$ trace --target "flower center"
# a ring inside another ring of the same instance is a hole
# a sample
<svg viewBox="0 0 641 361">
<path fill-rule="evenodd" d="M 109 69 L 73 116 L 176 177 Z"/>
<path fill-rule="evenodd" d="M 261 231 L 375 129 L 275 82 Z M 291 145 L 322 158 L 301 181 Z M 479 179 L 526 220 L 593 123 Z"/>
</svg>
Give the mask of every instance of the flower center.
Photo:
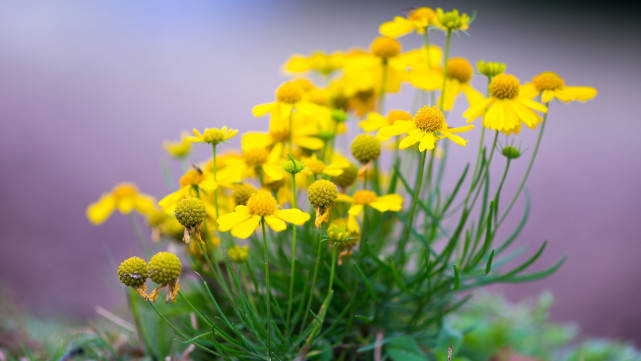
<svg viewBox="0 0 641 361">
<path fill-rule="evenodd" d="M 203 140 L 204 140 L 208 143 L 219 143 L 225 140 L 224 138 L 225 134 L 221 129 L 211 128 L 209 129 L 205 129 L 203 135 Z"/>
<path fill-rule="evenodd" d="M 473 74 L 474 70 L 472 66 L 465 58 L 460 57 L 456 57 L 448 60 L 447 69 L 447 77 L 450 78 L 455 79 L 462 83 L 467 83 L 471 78 Z"/>
<path fill-rule="evenodd" d="M 377 198 L 376 194 L 372 191 L 366 190 L 359 190 L 354 193 L 353 198 L 355 204 L 365 205 L 373 203 Z"/>
<path fill-rule="evenodd" d="M 262 148 L 252 148 L 243 153 L 244 160 L 249 166 L 256 167 L 263 165 L 267 161 L 269 154 L 266 149 Z"/>
<path fill-rule="evenodd" d="M 445 123 L 445 118 L 443 114 L 439 108 L 435 106 L 425 106 L 419 110 L 414 117 L 414 120 L 416 127 L 426 132 L 433 132 L 437 131 L 441 129 Z"/>
<path fill-rule="evenodd" d="M 137 188 L 134 184 L 128 183 L 121 183 L 114 187 L 112 194 L 117 199 L 121 199 L 130 197 L 134 196 L 138 193 Z"/>
<path fill-rule="evenodd" d="M 191 185 L 196 185 L 203 181 L 204 177 L 204 175 L 202 171 L 198 169 L 190 169 L 181 177 L 180 181 L 180 185 L 181 187 L 185 187 Z"/>
<path fill-rule="evenodd" d="M 284 103 L 293 104 L 301 100 L 303 95 L 303 92 L 299 84 L 294 81 L 289 81 L 284 83 L 277 89 L 276 94 L 276 101 Z"/>
<path fill-rule="evenodd" d="M 371 53 L 378 57 L 383 58 L 388 58 L 393 57 L 397 55 L 401 52 L 401 46 L 399 42 L 391 37 L 382 36 L 378 37 L 372 42 L 370 47 Z"/>
<path fill-rule="evenodd" d="M 411 11 L 408 15 L 408 19 L 412 21 L 424 23 L 426 27 L 431 21 L 436 19 L 436 13 L 431 9 L 427 7 L 421 7 Z"/>
<path fill-rule="evenodd" d="M 247 202 L 247 206 L 250 214 L 254 215 L 263 216 L 272 215 L 277 209 L 277 202 L 269 192 L 263 190 L 259 190 L 250 196 Z"/>
<path fill-rule="evenodd" d="M 544 72 L 534 77 L 532 81 L 535 86 L 539 91 L 546 90 L 553 90 L 558 89 L 564 86 L 564 80 L 556 74 L 552 72 Z"/>
<path fill-rule="evenodd" d="M 500 74 L 495 77 L 492 80 L 489 87 L 491 96 L 501 99 L 512 99 L 518 96 L 519 92 L 519 80 L 515 76 L 507 74 Z"/>
<path fill-rule="evenodd" d="M 288 139 L 289 139 L 289 130 L 285 127 L 281 127 L 278 129 L 270 129 L 270 131 L 269 132 L 272 138 L 275 142 L 282 142 Z"/>
</svg>

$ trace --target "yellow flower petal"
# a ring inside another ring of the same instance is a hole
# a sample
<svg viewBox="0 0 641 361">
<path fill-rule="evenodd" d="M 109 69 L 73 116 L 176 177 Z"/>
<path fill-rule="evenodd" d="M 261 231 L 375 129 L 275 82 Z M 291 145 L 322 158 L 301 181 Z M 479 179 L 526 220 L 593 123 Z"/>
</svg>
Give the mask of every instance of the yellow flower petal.
<svg viewBox="0 0 641 361">
<path fill-rule="evenodd" d="M 475 104 L 470 104 L 470 107 L 463 113 L 463 117 L 466 118 L 468 123 L 481 116 L 482 116 L 488 106 L 490 106 L 492 102 L 491 98 L 487 98 L 482 100 Z"/>
<path fill-rule="evenodd" d="M 598 94 L 597 90 L 591 87 L 569 86 L 565 86 L 555 92 L 556 98 L 564 102 L 577 101 L 584 102 L 593 98 Z"/>
<path fill-rule="evenodd" d="M 341 193 L 340 192 L 337 196 L 336 201 L 341 202 L 353 203 L 353 198 L 345 194 Z"/>
<path fill-rule="evenodd" d="M 375 112 L 369 112 L 365 120 L 359 122 L 359 126 L 367 133 L 375 131 L 389 124 L 387 118 L 380 114 Z"/>
<path fill-rule="evenodd" d="M 248 219 L 236 225 L 232 229 L 231 234 L 236 237 L 242 239 L 249 238 L 259 225 L 260 221 L 261 221 L 261 217 L 257 215 L 253 215 Z"/>
<path fill-rule="evenodd" d="M 356 216 L 360 215 L 363 209 L 363 205 L 359 204 L 354 204 L 349 208 L 348 213 L 348 214 L 355 217 Z"/>
<path fill-rule="evenodd" d="M 234 212 L 228 213 L 223 215 L 218 218 L 218 229 L 222 232 L 228 231 L 238 224 L 243 222 L 252 216 L 248 213 L 247 206 L 237 206 Z"/>
<path fill-rule="evenodd" d="M 432 150 L 434 149 L 437 138 L 436 137 L 433 133 L 429 132 L 425 134 L 424 134 L 419 144 L 419 151 Z"/>
<path fill-rule="evenodd" d="M 275 103 L 265 103 L 267 104 L 262 104 L 254 106 L 252 109 L 252 114 L 256 117 L 260 117 L 265 115 L 273 111 L 275 108 L 277 104 Z"/>
<path fill-rule="evenodd" d="M 310 215 L 307 213 L 295 208 L 290 209 L 280 209 L 275 212 L 274 215 L 279 218 L 287 222 L 297 225 L 302 225 L 310 219 Z"/>
<path fill-rule="evenodd" d="M 379 28 L 379 32 L 383 35 L 390 37 L 397 38 L 405 35 L 415 30 L 415 26 L 413 22 L 405 18 L 398 16 L 396 16 L 393 21 L 382 23 Z"/>
<path fill-rule="evenodd" d="M 86 213 L 87 217 L 92 224 L 97 225 L 102 223 L 108 219 L 115 209 L 115 205 L 116 206 L 114 197 L 110 194 L 104 194 L 98 201 L 92 204 L 87 208 Z"/>
<path fill-rule="evenodd" d="M 382 128 L 378 131 L 377 136 L 380 140 L 385 141 L 391 138 L 391 137 L 406 133 L 415 127 L 413 120 L 404 121 L 400 119 L 393 124 Z"/>
<path fill-rule="evenodd" d="M 264 219 L 267 224 L 270 228 L 276 232 L 280 232 L 286 229 L 286 223 L 277 217 L 273 215 L 269 215 L 264 217 Z"/>
<path fill-rule="evenodd" d="M 401 210 L 403 202 L 403 198 L 397 194 L 390 194 L 386 195 L 376 198 L 378 199 L 369 205 L 380 212 L 390 211 L 394 211 L 396 212 Z"/>
</svg>

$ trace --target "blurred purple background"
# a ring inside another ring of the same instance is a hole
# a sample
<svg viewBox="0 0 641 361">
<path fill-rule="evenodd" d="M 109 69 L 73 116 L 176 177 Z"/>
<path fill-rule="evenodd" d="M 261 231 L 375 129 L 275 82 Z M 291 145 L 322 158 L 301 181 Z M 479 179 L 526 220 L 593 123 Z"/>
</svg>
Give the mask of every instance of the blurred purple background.
<svg viewBox="0 0 641 361">
<path fill-rule="evenodd" d="M 43 1 L 4 0 L 0 13 L 0 164 L 3 173 L 0 179 L 0 285 L 6 286 L 27 308 L 40 315 L 62 313 L 92 317 L 95 304 L 111 307 L 120 303 L 122 292 L 114 277 L 114 264 L 138 251 L 125 217 L 116 214 L 102 227 L 91 227 L 84 215 L 86 206 L 119 181 L 134 181 L 144 192 L 162 197 L 166 192 L 159 163 L 167 158 L 160 144 L 165 139 L 176 139 L 183 130 L 227 125 L 244 131 L 266 129 L 266 120 L 251 118 L 251 106 L 270 100 L 277 85 L 285 79 L 278 69 L 291 53 L 368 46 L 380 23 L 419 3 L 268 2 L 146 1 Z M 564 254 L 570 256 L 564 267 L 553 277 L 531 284 L 498 287 L 513 301 L 551 289 L 558 300 L 552 311 L 555 321 L 578 321 L 587 334 L 632 339 L 641 344 L 640 236 L 637 225 L 641 195 L 641 158 L 638 150 L 641 127 L 636 109 L 641 98 L 638 35 L 632 21 L 619 20 L 622 9 L 585 8 L 580 2 L 566 7 L 552 2 L 528 6 L 427 2 L 429 6 L 457 7 L 479 13 L 468 35 L 455 36 L 451 55 L 507 62 L 509 71 L 525 81 L 541 71 L 552 70 L 564 77 L 569 85 L 590 85 L 600 90 L 596 99 L 586 104 L 553 104 L 540 155 L 528 185 L 532 200 L 531 218 L 519 241 L 534 248 L 545 238 L 551 243 L 537 267 L 549 266 Z M 477 147 L 475 131 L 469 151 L 456 150 L 448 171 L 459 172 Z M 387 105 L 410 109 L 411 91 L 391 98 Z M 525 130 L 519 138 L 532 151 L 534 132 Z M 207 148 L 195 146 L 197 160 L 207 157 Z M 507 184 L 507 192 L 513 191 L 519 178 L 514 176 Z M 403 45 L 417 46 L 417 38 L 408 36 Z M 519 219 L 520 203 L 510 223 Z M 514 167 L 523 172 L 525 158 Z M 442 35 L 432 36 L 442 45 Z M 454 117 L 449 124 L 463 124 Z"/>
</svg>

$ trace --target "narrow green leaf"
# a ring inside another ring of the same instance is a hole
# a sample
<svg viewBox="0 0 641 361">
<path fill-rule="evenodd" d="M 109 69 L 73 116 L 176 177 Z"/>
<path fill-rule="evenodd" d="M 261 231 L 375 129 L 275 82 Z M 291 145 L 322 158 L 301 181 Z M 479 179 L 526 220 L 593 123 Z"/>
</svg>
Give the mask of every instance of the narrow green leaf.
<svg viewBox="0 0 641 361">
<path fill-rule="evenodd" d="M 492 250 L 488 259 L 485 270 L 485 274 L 489 274 L 491 270 L 493 259 L 495 251 L 493 250 Z"/>
</svg>

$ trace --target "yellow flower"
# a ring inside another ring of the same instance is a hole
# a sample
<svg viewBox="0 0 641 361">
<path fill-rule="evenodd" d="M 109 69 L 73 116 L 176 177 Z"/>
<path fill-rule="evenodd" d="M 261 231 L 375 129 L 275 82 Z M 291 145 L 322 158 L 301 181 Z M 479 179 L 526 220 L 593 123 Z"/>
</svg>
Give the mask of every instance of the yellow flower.
<svg viewBox="0 0 641 361">
<path fill-rule="evenodd" d="M 303 158 L 302 162 L 305 166 L 305 168 L 302 172 L 307 175 L 325 175 L 334 177 L 339 176 L 344 172 L 342 171 L 350 165 L 348 159 L 341 155 L 336 153 L 333 154 L 331 162 L 328 164 L 319 159 L 314 152 L 310 157 Z"/>
<path fill-rule="evenodd" d="M 186 157 L 189 153 L 191 149 L 191 140 L 189 134 L 184 131 L 181 136 L 181 140 L 176 142 L 169 141 L 165 141 L 163 144 L 165 151 L 172 156 L 178 158 L 182 158 Z"/>
<path fill-rule="evenodd" d="M 180 180 L 180 188 L 176 191 L 166 196 L 157 203 L 164 210 L 169 213 L 173 213 L 179 201 L 187 197 L 198 197 L 200 192 L 209 193 L 217 189 L 219 183 L 213 181 L 213 176 L 210 172 L 206 173 L 199 168 L 192 168 L 183 175 Z"/>
<path fill-rule="evenodd" d="M 268 149 L 268 143 L 264 143 L 264 137 L 262 140 L 254 133 L 248 133 L 243 135 L 241 143 L 242 153 L 243 159 L 247 167 L 264 182 L 268 182 L 281 180 L 285 175 L 282 165 L 281 160 L 283 153 L 283 143 L 276 143 L 270 151 Z"/>
<path fill-rule="evenodd" d="M 300 82 L 295 80 L 283 83 L 276 91 L 275 95 L 276 101 L 274 102 L 257 105 L 252 108 L 252 113 L 255 117 L 259 117 L 270 114 L 278 119 L 283 116 L 288 117 L 293 108 L 303 112 L 312 112 L 309 108 L 310 103 L 304 99 L 304 90 Z"/>
<path fill-rule="evenodd" d="M 308 56 L 305 56 L 298 54 L 291 56 L 283 67 L 283 71 L 287 73 L 305 73 L 311 71 L 315 71 L 323 75 L 328 76 L 341 68 L 343 63 L 344 53 L 340 52 L 334 52 L 329 54 L 319 51 L 317 51 Z"/>
<path fill-rule="evenodd" d="M 235 136 L 238 132 L 238 130 L 228 129 L 225 125 L 221 128 L 209 128 L 204 130 L 202 135 L 198 130 L 194 129 L 193 130 L 194 137 L 188 138 L 193 142 L 199 142 L 213 144 L 217 144 L 225 141 Z"/>
<path fill-rule="evenodd" d="M 443 110 L 448 111 L 452 109 L 454 105 L 457 96 L 462 93 L 466 96 L 469 105 L 473 105 L 483 100 L 483 95 L 478 91 L 472 87 L 470 83 L 474 70 L 472 66 L 465 58 L 459 57 L 455 57 L 448 60 L 447 67 L 446 85 L 445 89 L 443 105 Z M 441 100 L 439 97 L 439 105 Z"/>
<path fill-rule="evenodd" d="M 427 91 L 439 90 L 442 86 L 442 69 L 441 65 L 443 56 L 441 49 L 437 46 L 431 45 L 428 50 L 424 47 L 411 50 L 399 56 L 399 61 L 409 69 L 407 76 L 408 80 L 415 87 Z"/>
<path fill-rule="evenodd" d="M 336 201 L 350 203 L 352 204 L 348 210 L 349 218 L 348 224 L 350 229 L 359 230 L 359 228 L 355 218 L 361 214 L 364 206 L 369 206 L 380 212 L 392 211 L 397 212 L 402 209 L 403 199 L 399 194 L 390 194 L 381 196 L 377 196 L 373 191 L 365 190 L 358 190 L 351 197 L 344 194 L 338 194 Z"/>
<path fill-rule="evenodd" d="M 376 112 L 372 112 L 368 113 L 367 118 L 359 123 L 359 126 L 367 133 L 376 131 L 385 126 L 393 125 L 395 121 L 400 120 L 410 120 L 412 117 L 412 115 L 404 111 L 400 110 L 391 110 L 386 117 Z"/>
<path fill-rule="evenodd" d="M 131 183 L 120 183 L 114 187 L 110 193 L 104 193 L 98 201 L 89 205 L 86 211 L 87 217 L 92 224 L 98 225 L 106 221 L 115 209 L 124 214 L 128 214 L 134 210 L 144 215 L 149 216 L 156 210 L 155 202 L 154 198 L 148 195 L 139 193 L 137 187 Z"/>
<path fill-rule="evenodd" d="M 529 98 L 533 98 L 541 94 L 541 102 L 547 103 L 554 99 L 567 103 L 573 101 L 585 102 L 593 98 L 597 95 L 597 90 L 591 87 L 579 86 L 566 86 L 564 80 L 556 74 L 552 72 L 543 72 L 533 78 L 532 82 L 525 84 L 522 88 L 523 94 Z"/>
<path fill-rule="evenodd" d="M 286 221 L 295 225 L 303 225 L 310 217 L 310 215 L 298 209 L 279 209 L 276 201 L 270 193 L 264 190 L 260 190 L 250 196 L 246 206 L 240 205 L 236 207 L 234 212 L 226 214 L 220 217 L 218 221 L 219 229 L 222 232 L 231 231 L 232 235 L 238 238 L 245 239 L 249 237 L 256 229 L 263 220 L 273 231 L 280 232 L 286 229 Z"/>
<path fill-rule="evenodd" d="M 438 107 L 425 106 L 417 112 L 412 120 L 406 120 L 396 121 L 393 125 L 381 128 L 377 133 L 377 137 L 382 140 L 387 140 L 392 137 L 397 135 L 406 134 L 399 144 L 399 149 L 405 149 L 418 143 L 419 151 L 434 150 L 436 141 L 443 138 L 447 138 L 459 145 L 465 146 L 468 141 L 453 133 L 459 133 L 467 131 L 473 128 L 471 125 L 455 128 L 449 128 L 441 111 Z"/>
<path fill-rule="evenodd" d="M 241 246 L 235 245 L 227 251 L 227 253 L 230 259 L 234 262 L 240 263 L 245 261 L 247 260 L 249 255 L 248 251 L 248 247 L 247 245 Z"/>
<path fill-rule="evenodd" d="M 441 8 L 437 8 L 436 12 L 437 20 L 441 27 L 446 30 L 455 32 L 459 30 L 466 31 L 469 27 L 469 23 L 471 19 L 469 17 L 466 13 L 459 14 L 458 8 L 450 11 L 444 12 Z"/>
<path fill-rule="evenodd" d="M 476 104 L 471 106 L 462 116 L 469 122 L 483 115 L 483 125 L 487 128 L 499 131 L 506 134 L 519 134 L 523 123 L 532 128 L 536 128 L 537 124 L 541 122 L 542 117 L 534 111 L 546 113 L 548 109 L 544 105 L 532 100 L 527 94 L 523 94 L 518 80 L 515 76 L 506 74 L 500 74 L 492 79 L 489 87 L 490 93 L 490 97 L 481 101 Z"/>
<path fill-rule="evenodd" d="M 401 37 L 414 31 L 420 34 L 423 34 L 429 25 L 439 26 L 435 10 L 428 7 L 420 7 L 410 11 L 407 17 L 396 16 L 392 21 L 386 22 L 380 25 L 379 32 L 383 35 L 395 38 Z"/>
</svg>

